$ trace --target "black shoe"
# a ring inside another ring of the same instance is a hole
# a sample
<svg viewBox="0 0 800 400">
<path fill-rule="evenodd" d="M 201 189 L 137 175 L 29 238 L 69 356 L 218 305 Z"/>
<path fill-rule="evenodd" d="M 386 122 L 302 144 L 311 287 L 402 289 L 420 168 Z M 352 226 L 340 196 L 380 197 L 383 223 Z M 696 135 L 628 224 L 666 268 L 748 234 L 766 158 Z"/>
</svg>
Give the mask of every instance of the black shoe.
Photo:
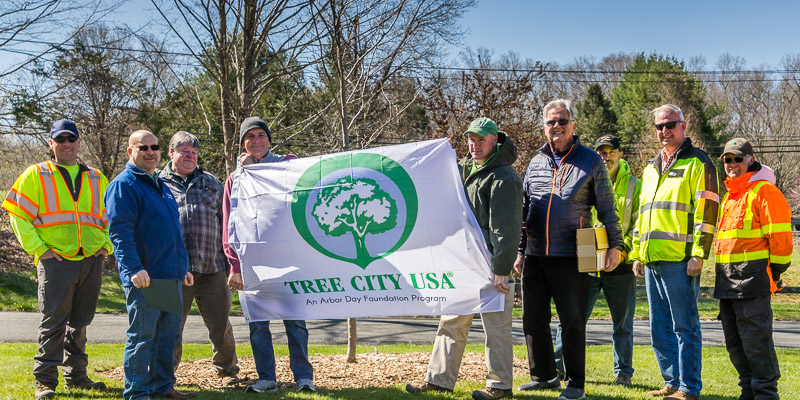
<svg viewBox="0 0 800 400">
<path fill-rule="evenodd" d="M 550 389 L 560 389 L 561 385 L 560 381 L 557 377 L 550 380 L 542 382 L 543 381 L 533 381 L 529 383 L 524 384 L 519 387 L 519 391 L 528 391 Z"/>
<path fill-rule="evenodd" d="M 105 383 L 99 381 L 97 382 L 92 381 L 89 377 L 85 377 L 75 381 L 69 381 L 65 382 L 65 388 L 75 388 L 89 390 L 104 390 L 107 388 Z"/>
<path fill-rule="evenodd" d="M 627 376 L 623 376 L 621 375 L 616 377 L 613 383 L 615 385 L 627 387 L 632 387 L 632 378 Z"/>
<path fill-rule="evenodd" d="M 452 393 L 453 391 L 452 389 L 448 389 L 426 382 L 419 384 L 406 384 L 406 390 L 408 393 L 415 394 L 426 392 L 435 392 Z"/>
</svg>

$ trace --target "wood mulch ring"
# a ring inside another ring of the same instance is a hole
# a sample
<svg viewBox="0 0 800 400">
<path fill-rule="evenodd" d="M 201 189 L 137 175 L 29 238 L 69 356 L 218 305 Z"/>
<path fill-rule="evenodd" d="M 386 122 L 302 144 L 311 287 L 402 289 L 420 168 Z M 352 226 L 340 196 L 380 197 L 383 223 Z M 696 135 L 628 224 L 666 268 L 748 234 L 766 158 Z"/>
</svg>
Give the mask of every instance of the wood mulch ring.
<svg viewBox="0 0 800 400">
<path fill-rule="evenodd" d="M 309 359 L 314 368 L 314 383 L 318 388 L 331 390 L 351 388 L 385 387 L 423 381 L 430 358 L 430 353 L 359 353 L 356 363 L 347 363 L 345 355 L 310 355 Z M 222 390 L 222 380 L 214 373 L 210 358 L 191 362 L 183 362 L 176 371 L 177 385 L 197 387 L 206 390 Z M 486 368 L 484 362 L 484 353 L 464 353 L 458 379 L 479 382 L 484 382 L 486 375 Z M 289 366 L 289 356 L 283 356 L 276 359 L 276 371 L 280 389 L 294 389 L 294 382 Z M 236 387 L 243 390 L 247 385 L 254 383 L 257 379 L 253 357 L 239 357 L 240 372 L 238 377 L 243 380 Z M 123 368 L 119 367 L 112 370 L 98 371 L 101 375 L 114 380 L 123 381 Z M 526 375 L 528 371 L 527 360 L 514 358 L 514 375 Z"/>
</svg>

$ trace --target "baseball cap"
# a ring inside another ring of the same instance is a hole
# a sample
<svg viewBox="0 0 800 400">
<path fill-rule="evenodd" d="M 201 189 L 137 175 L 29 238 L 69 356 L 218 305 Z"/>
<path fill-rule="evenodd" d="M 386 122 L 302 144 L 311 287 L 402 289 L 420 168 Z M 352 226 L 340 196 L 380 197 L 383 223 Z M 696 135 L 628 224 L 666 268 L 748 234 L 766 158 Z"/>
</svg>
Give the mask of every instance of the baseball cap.
<svg viewBox="0 0 800 400">
<path fill-rule="evenodd" d="M 480 136 L 487 136 L 488 134 L 497 135 L 498 131 L 497 124 L 490 119 L 485 117 L 481 117 L 472 121 L 467 129 L 463 134 L 474 133 Z"/>
<path fill-rule="evenodd" d="M 57 137 L 62 133 L 70 133 L 74 136 L 80 138 L 75 122 L 65 119 L 55 121 L 51 129 L 51 138 L 53 139 Z"/>
<path fill-rule="evenodd" d="M 608 146 L 616 150 L 620 148 L 620 140 L 616 136 L 612 135 L 604 135 L 597 139 L 594 147 L 595 151 L 602 146 Z"/>
<path fill-rule="evenodd" d="M 753 156 L 754 154 L 752 146 L 747 139 L 743 138 L 733 138 L 727 142 L 722 153 L 721 157 L 726 154 L 732 154 L 736 156 L 743 157 L 748 155 Z"/>
</svg>

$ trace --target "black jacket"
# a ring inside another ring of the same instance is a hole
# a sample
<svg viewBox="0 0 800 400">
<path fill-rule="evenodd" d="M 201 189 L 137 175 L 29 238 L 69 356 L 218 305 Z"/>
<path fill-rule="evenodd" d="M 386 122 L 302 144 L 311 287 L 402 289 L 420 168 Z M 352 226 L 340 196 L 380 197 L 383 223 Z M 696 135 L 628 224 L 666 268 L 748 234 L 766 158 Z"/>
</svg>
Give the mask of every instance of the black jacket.
<svg viewBox="0 0 800 400">
<path fill-rule="evenodd" d="M 607 169 L 601 157 L 594 151 L 580 144 L 579 136 L 574 136 L 574 141 L 568 153 L 562 158 L 561 166 L 557 168 L 549 143 L 545 144 L 532 159 L 527 169 L 523 184 L 523 214 L 525 218 L 519 251 L 527 255 L 573 257 L 577 256 L 576 237 L 576 229 L 590 227 L 592 219 L 591 207 L 595 206 L 599 220 L 606 226 L 610 248 L 620 248 L 623 243 L 619 225 L 619 218 L 615 211 L 615 200 L 613 188 Z"/>
</svg>

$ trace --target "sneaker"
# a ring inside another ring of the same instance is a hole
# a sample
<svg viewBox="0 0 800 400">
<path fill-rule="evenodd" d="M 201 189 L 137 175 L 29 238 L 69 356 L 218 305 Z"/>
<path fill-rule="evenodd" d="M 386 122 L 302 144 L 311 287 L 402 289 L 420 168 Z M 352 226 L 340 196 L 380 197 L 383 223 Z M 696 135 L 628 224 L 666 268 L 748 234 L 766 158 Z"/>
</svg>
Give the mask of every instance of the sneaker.
<svg viewBox="0 0 800 400">
<path fill-rule="evenodd" d="M 246 388 L 246 392 L 253 393 L 275 392 L 278 390 L 277 383 L 272 380 L 258 380 L 254 385 L 250 385 Z"/>
<path fill-rule="evenodd" d="M 55 385 L 50 385 L 42 383 L 37 381 L 35 384 L 35 400 L 49 399 L 55 397 Z"/>
<path fill-rule="evenodd" d="M 658 390 L 650 391 L 646 393 L 650 396 L 659 397 L 661 397 L 668 396 L 676 393 L 678 390 L 672 387 L 668 386 L 665 385 L 664 387 Z"/>
<path fill-rule="evenodd" d="M 632 378 L 627 376 L 617 376 L 614 381 L 613 384 L 615 385 L 627 387 L 632 387 Z"/>
<path fill-rule="evenodd" d="M 448 389 L 437 385 L 426 382 L 419 384 L 407 384 L 405 389 L 408 393 L 415 394 L 426 392 L 437 392 L 452 393 L 453 391 L 452 389 Z"/>
<path fill-rule="evenodd" d="M 585 390 L 581 388 L 567 387 L 561 393 L 558 398 L 560 400 L 577 400 L 586 399 Z"/>
<path fill-rule="evenodd" d="M 502 389 L 489 387 L 483 388 L 485 389 L 475 390 L 472 394 L 472 398 L 476 400 L 490 400 L 506 398 L 513 398 L 513 389 Z"/>
<path fill-rule="evenodd" d="M 557 377 L 550 380 L 542 382 L 543 381 L 534 381 L 521 385 L 519 388 L 520 391 L 530 391 L 534 390 L 555 389 L 561 389 L 561 383 L 558 377 Z"/>
<path fill-rule="evenodd" d="M 301 379 L 296 382 L 297 391 L 300 392 L 314 392 L 317 390 L 315 386 L 312 381 L 313 380 L 307 379 Z"/>
<path fill-rule="evenodd" d="M 699 396 L 696 396 L 688 394 L 683 391 L 678 390 L 678 391 L 671 395 L 663 398 L 665 399 L 662 400 L 699 400 Z"/>
<path fill-rule="evenodd" d="M 89 377 L 85 377 L 76 381 L 69 381 L 65 382 L 65 388 L 75 388 L 89 390 L 104 390 L 107 388 L 104 382 L 93 382 Z"/>
</svg>

